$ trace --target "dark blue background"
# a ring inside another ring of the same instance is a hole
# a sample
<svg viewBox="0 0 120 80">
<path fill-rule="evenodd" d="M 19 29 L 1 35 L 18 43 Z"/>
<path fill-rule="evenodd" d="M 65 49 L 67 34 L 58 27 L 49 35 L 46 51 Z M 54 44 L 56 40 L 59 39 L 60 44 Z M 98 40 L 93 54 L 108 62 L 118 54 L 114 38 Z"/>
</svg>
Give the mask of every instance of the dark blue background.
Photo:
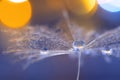
<svg viewBox="0 0 120 80">
<path fill-rule="evenodd" d="M 25 70 L 24 71 L 20 63 L 11 63 L 11 59 L 10 57 L 1 55 L 0 58 L 0 80 L 76 80 L 77 70 L 77 58 L 72 59 L 67 55 L 59 56 L 50 58 L 43 60 L 42 60 L 31 65 Z M 104 59 L 103 56 L 97 56 L 95 57 L 87 56 L 83 59 L 84 61 L 84 62 L 82 66 L 81 65 L 80 80 L 119 80 L 120 78 L 120 72 L 119 67 L 120 69 L 120 63 L 118 58 L 111 57 L 112 61 L 111 63 L 107 63 Z"/>
</svg>

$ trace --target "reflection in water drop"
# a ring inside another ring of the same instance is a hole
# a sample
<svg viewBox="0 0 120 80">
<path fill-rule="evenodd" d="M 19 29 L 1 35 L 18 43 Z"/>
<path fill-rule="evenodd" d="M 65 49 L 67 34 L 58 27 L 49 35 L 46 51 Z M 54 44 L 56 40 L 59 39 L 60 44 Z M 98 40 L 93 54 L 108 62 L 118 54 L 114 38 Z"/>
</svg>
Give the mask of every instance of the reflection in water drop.
<svg viewBox="0 0 120 80">
<path fill-rule="evenodd" d="M 105 55 L 112 55 L 112 49 L 106 48 L 100 51 Z"/>
<path fill-rule="evenodd" d="M 73 45 L 74 50 L 79 50 L 83 48 L 84 48 L 85 44 L 84 41 L 75 41 L 74 40 Z"/>
<path fill-rule="evenodd" d="M 114 54 L 113 53 L 113 50 L 108 48 L 109 47 L 105 47 L 105 48 L 101 50 L 102 55 L 104 55 L 104 58 L 106 62 L 110 63 L 111 62 L 110 55 Z"/>
</svg>

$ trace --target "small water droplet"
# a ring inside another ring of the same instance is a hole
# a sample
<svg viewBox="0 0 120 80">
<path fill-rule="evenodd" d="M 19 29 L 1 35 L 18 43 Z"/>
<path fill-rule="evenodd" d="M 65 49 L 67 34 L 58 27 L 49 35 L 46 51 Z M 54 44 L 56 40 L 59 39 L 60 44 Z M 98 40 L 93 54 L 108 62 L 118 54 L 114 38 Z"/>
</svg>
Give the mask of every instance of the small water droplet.
<svg viewBox="0 0 120 80">
<path fill-rule="evenodd" d="M 112 49 L 111 49 L 107 47 L 106 47 L 102 50 L 100 51 L 105 55 L 112 55 Z"/>
<path fill-rule="evenodd" d="M 75 50 L 79 50 L 83 48 L 84 48 L 85 44 L 85 42 L 83 41 L 74 41 L 73 44 L 73 49 Z"/>
<path fill-rule="evenodd" d="M 45 47 L 44 46 L 43 50 L 46 51 L 49 49 Z"/>
<path fill-rule="evenodd" d="M 48 55 L 48 52 L 46 51 L 40 51 L 40 54 L 43 55 Z"/>
</svg>

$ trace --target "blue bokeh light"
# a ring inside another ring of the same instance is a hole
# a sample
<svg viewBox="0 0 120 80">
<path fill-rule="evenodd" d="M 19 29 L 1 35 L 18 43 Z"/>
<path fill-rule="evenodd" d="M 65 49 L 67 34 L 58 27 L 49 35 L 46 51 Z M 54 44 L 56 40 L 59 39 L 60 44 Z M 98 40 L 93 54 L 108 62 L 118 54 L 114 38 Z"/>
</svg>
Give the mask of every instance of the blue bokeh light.
<svg viewBox="0 0 120 80">
<path fill-rule="evenodd" d="M 119 3 L 120 5 L 120 0 L 98 0 L 98 4 L 105 10 L 109 11 L 110 12 L 119 12 L 120 11 L 120 7 Z"/>
</svg>

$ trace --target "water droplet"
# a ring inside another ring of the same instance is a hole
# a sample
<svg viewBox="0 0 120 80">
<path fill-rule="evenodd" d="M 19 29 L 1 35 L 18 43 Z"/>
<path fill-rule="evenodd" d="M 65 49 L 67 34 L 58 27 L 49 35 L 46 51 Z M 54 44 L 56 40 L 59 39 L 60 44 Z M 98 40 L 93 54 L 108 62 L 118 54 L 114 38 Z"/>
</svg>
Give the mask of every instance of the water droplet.
<svg viewBox="0 0 120 80">
<path fill-rule="evenodd" d="M 107 47 L 106 47 L 102 50 L 100 51 L 105 55 L 112 55 L 112 49 L 110 49 Z"/>
<path fill-rule="evenodd" d="M 46 51 L 40 51 L 40 54 L 43 55 L 48 55 L 48 52 Z"/>
<path fill-rule="evenodd" d="M 73 44 L 73 48 L 76 52 L 77 49 L 77 51 L 83 48 L 84 48 L 85 44 L 85 42 L 83 41 L 74 41 Z"/>
</svg>

